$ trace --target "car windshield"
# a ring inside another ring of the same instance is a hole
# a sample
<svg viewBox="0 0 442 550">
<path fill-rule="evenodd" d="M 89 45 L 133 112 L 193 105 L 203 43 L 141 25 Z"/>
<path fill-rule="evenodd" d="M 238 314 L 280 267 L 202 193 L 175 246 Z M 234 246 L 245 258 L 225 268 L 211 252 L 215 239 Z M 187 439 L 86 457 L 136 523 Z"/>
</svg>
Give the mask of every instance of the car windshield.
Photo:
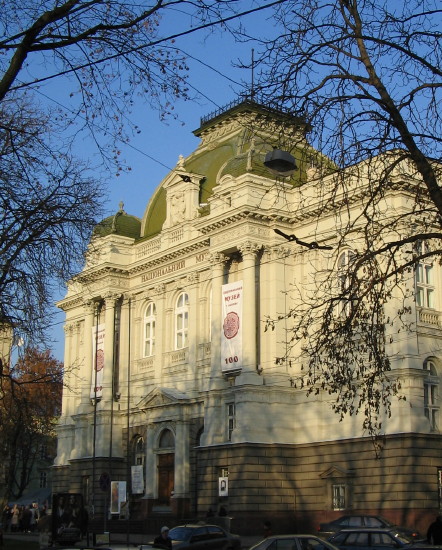
<svg viewBox="0 0 442 550">
<path fill-rule="evenodd" d="M 383 522 L 386 527 L 395 527 L 395 524 L 384 518 L 383 517 Z"/>
<path fill-rule="evenodd" d="M 191 537 L 192 533 L 194 530 L 192 528 L 188 527 L 175 527 L 169 531 L 169 537 L 173 540 L 183 541 L 187 540 Z"/>
</svg>

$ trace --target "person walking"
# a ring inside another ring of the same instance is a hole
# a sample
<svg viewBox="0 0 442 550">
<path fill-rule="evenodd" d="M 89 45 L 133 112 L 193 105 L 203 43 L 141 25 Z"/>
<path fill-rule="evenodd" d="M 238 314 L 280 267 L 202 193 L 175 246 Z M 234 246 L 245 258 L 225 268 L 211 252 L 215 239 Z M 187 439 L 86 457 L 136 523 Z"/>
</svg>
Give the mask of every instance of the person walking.
<svg viewBox="0 0 442 550">
<path fill-rule="evenodd" d="M 433 523 L 429 527 L 427 534 L 427 540 L 429 544 L 438 545 L 442 545 L 442 516 L 438 515 Z"/>
<path fill-rule="evenodd" d="M 169 536 L 169 529 L 166 525 L 161 528 L 161 532 L 160 535 L 155 538 L 154 541 L 153 546 L 158 548 L 162 548 L 167 550 L 171 550 L 172 548 L 172 541 Z"/>
<path fill-rule="evenodd" d="M 267 538 L 271 536 L 272 536 L 272 526 L 270 521 L 265 521 L 263 525 L 263 538 Z"/>
<path fill-rule="evenodd" d="M 11 521 L 11 532 L 17 532 L 19 529 L 19 509 L 17 505 L 18 504 L 14 504 L 12 512 Z"/>
</svg>

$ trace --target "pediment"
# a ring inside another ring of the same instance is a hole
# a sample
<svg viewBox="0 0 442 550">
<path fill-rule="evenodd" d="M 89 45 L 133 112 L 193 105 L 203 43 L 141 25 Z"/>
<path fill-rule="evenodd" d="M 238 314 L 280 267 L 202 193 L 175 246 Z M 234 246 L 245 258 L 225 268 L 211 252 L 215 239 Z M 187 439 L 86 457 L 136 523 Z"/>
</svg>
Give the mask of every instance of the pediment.
<svg viewBox="0 0 442 550">
<path fill-rule="evenodd" d="M 332 466 L 320 474 L 319 477 L 323 479 L 336 479 L 340 478 L 340 479 L 352 477 L 355 473 L 351 470 L 340 467 L 341 466 L 332 465 Z"/>
<path fill-rule="evenodd" d="M 138 403 L 138 408 L 144 409 L 177 404 L 182 404 L 188 401 L 189 397 L 188 395 L 171 388 L 155 388 Z"/>
</svg>

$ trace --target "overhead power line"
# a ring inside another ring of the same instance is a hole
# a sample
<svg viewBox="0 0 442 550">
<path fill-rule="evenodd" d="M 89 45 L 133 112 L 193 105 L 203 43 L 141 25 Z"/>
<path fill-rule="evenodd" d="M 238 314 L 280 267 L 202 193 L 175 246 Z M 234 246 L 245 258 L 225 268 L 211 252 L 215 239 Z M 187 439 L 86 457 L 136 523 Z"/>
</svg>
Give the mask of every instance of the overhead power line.
<svg viewBox="0 0 442 550">
<path fill-rule="evenodd" d="M 9 91 L 14 91 L 20 89 L 42 83 L 57 77 L 73 73 L 85 68 L 98 65 L 107 61 L 154 46 L 158 45 L 164 42 L 176 39 L 209 28 L 226 23 L 233 20 L 255 13 L 286 2 L 288 0 L 276 0 L 268 4 L 247 10 L 243 12 L 195 27 L 160 39 L 107 56 L 95 61 L 91 61 L 51 75 L 27 83 L 23 83 L 16 86 L 11 87 Z"/>
</svg>

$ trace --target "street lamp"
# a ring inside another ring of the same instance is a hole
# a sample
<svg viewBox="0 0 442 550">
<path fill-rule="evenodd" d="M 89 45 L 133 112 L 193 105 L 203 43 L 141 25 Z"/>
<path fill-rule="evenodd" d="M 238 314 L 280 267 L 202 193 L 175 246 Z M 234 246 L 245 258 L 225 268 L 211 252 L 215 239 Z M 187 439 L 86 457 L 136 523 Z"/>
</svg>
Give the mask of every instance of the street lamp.
<svg viewBox="0 0 442 550">
<path fill-rule="evenodd" d="M 269 171 L 278 176 L 282 177 L 286 177 L 290 176 L 298 169 L 296 163 L 295 159 L 289 152 L 278 149 L 274 149 L 267 153 L 265 157 L 264 164 Z"/>
</svg>

